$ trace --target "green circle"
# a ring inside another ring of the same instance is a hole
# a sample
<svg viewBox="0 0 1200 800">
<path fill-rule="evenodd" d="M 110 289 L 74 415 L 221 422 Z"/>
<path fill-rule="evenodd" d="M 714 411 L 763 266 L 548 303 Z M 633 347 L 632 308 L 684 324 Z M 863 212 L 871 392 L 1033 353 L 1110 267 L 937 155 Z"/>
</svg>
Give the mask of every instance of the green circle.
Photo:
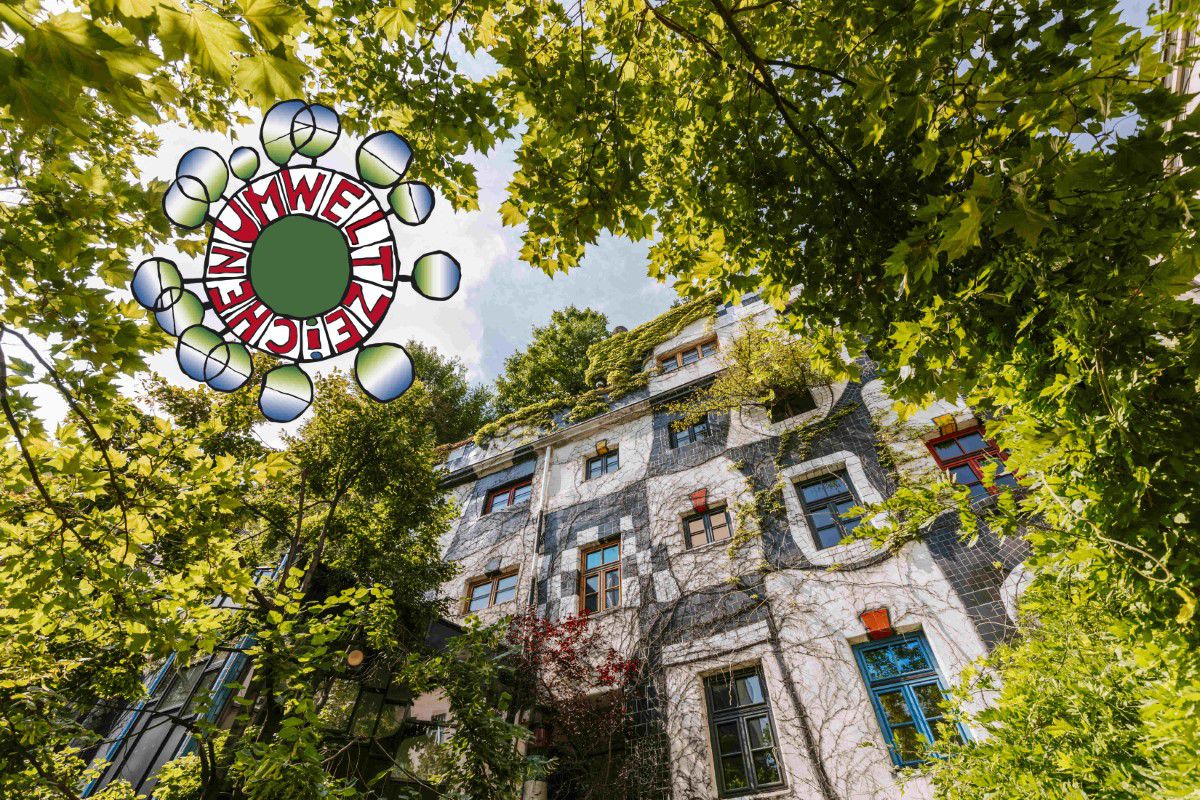
<svg viewBox="0 0 1200 800">
<path fill-rule="evenodd" d="M 324 221 L 300 215 L 290 215 L 273 222 L 264 229 L 252 246 L 248 266 L 252 288 L 260 300 L 278 314 L 296 319 L 318 316 L 338 306 L 348 288 L 351 276 L 350 255 L 346 239 L 337 227 Z"/>
</svg>

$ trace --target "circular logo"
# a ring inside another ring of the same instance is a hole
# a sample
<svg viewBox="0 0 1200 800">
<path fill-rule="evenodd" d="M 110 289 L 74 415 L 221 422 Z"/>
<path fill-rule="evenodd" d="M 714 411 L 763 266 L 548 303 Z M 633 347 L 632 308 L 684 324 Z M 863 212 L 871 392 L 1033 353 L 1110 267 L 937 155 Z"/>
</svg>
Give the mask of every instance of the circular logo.
<svg viewBox="0 0 1200 800">
<path fill-rule="evenodd" d="M 232 335 L 248 346 L 295 362 L 318 361 L 353 351 L 378 328 L 394 299 L 399 276 L 394 239 L 384 209 L 367 186 L 355 178 L 319 166 L 287 167 L 257 178 L 234 193 L 215 217 L 204 263 L 203 286 L 212 309 Z"/>
<path fill-rule="evenodd" d="M 401 396 L 414 383 L 413 361 L 400 344 L 368 341 L 384 320 L 402 281 L 424 299 L 447 300 L 458 291 L 462 268 L 450 254 L 438 249 L 421 255 L 402 275 L 391 221 L 408 227 L 424 223 L 434 208 L 434 193 L 426 183 L 404 179 L 413 155 L 407 140 L 392 131 L 376 131 L 361 142 L 354 154 L 357 178 L 317 164 L 340 138 L 340 120 L 333 108 L 286 99 L 265 114 L 259 136 L 264 155 L 279 169 L 260 175 L 258 150 L 240 145 L 226 159 L 209 148 L 195 147 L 183 154 L 163 198 L 163 212 L 172 223 L 186 231 L 212 225 L 199 277 L 191 277 L 172 260 L 152 256 L 138 265 L 130 282 L 133 295 L 164 331 L 176 338 L 176 361 L 186 376 L 222 392 L 235 391 L 250 381 L 256 369 L 248 347 L 275 357 L 279 363 L 260 377 L 259 406 L 265 418 L 282 423 L 298 418 L 312 403 L 314 384 L 304 365 L 353 352 L 353 374 L 362 390 L 375 401 L 388 402 Z M 387 211 L 375 195 L 386 191 Z M 232 176 L 242 186 L 229 194 Z M 310 163 L 292 164 L 299 157 Z"/>
</svg>

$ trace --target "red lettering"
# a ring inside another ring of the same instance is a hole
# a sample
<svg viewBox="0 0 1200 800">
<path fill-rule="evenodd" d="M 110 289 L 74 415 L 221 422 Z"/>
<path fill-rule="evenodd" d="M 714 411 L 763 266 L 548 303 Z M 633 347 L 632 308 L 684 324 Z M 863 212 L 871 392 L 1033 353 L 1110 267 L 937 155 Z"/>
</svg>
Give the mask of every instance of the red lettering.
<svg viewBox="0 0 1200 800">
<path fill-rule="evenodd" d="M 333 215 L 335 209 L 348 207 L 350 201 L 344 196 L 348 193 L 356 199 L 361 197 L 365 193 L 364 189 L 342 177 L 340 182 L 331 193 L 320 215 L 336 224 L 341 224 L 343 217 Z"/>
<path fill-rule="evenodd" d="M 281 174 L 288 207 L 294 211 L 302 210 L 311 213 L 318 195 L 323 185 L 326 175 L 325 173 L 317 173 L 314 181 L 310 185 L 309 176 L 300 176 L 295 184 L 292 183 L 292 170 L 283 170 Z M 296 201 L 300 200 L 303 205 Z"/>
<path fill-rule="evenodd" d="M 255 339 L 258 332 L 267 321 L 275 314 L 270 308 L 258 301 L 254 301 L 249 304 L 230 319 L 228 321 L 229 328 L 245 342 L 252 343 Z M 245 334 L 237 332 L 237 327 L 245 322 L 247 328 Z"/>
<path fill-rule="evenodd" d="M 336 320 L 342 324 L 335 331 L 342 336 L 341 341 L 331 341 L 336 352 L 345 353 L 361 341 L 362 337 L 346 311 L 341 308 L 332 310 L 324 316 L 328 328 L 332 334 L 335 330 L 329 323 Z"/>
<path fill-rule="evenodd" d="M 360 282 L 354 281 L 350 285 L 340 304 L 345 307 L 350 307 L 353 303 L 357 302 L 365 315 L 372 324 L 376 324 L 382 319 L 386 312 L 389 304 L 389 297 L 385 294 L 381 294 L 372 307 L 367 306 Z"/>
<path fill-rule="evenodd" d="M 308 346 L 310 350 L 315 351 L 321 347 L 321 339 L 319 330 L 315 328 L 310 328 L 307 332 Z"/>
<path fill-rule="evenodd" d="M 246 253 L 239 250 L 234 250 L 214 244 L 209 258 L 212 259 L 218 256 L 227 257 L 224 261 L 218 264 L 207 263 L 207 272 L 211 274 L 229 274 L 240 275 L 245 273 L 245 263 L 234 266 L 229 266 L 236 261 L 241 261 L 245 259 Z"/>
<path fill-rule="evenodd" d="M 276 208 L 277 216 L 282 216 L 287 213 L 281 196 L 279 184 L 275 178 L 271 178 L 265 191 L 259 194 L 254 191 L 253 187 L 248 185 L 239 196 L 256 215 L 263 226 L 270 222 L 263 207 L 269 202 Z"/>
<path fill-rule="evenodd" d="M 209 288 L 207 292 L 213 308 L 218 313 L 222 312 L 229 308 L 239 305 L 254 296 L 254 291 L 248 279 L 238 282 L 236 290 L 223 297 L 218 287 Z"/>
<path fill-rule="evenodd" d="M 376 209 L 373 213 L 362 219 L 346 227 L 344 231 L 353 246 L 359 244 L 357 233 L 361 229 L 385 218 L 385 216 L 381 210 Z"/>
<path fill-rule="evenodd" d="M 368 266 L 375 265 L 381 268 L 383 275 L 383 280 L 389 282 L 394 281 L 393 262 L 393 252 L 391 244 L 380 246 L 378 255 L 372 257 L 352 258 L 352 266 Z"/>
<path fill-rule="evenodd" d="M 299 337 L 299 327 L 296 322 L 287 318 L 277 316 L 272 323 L 271 329 L 281 327 L 285 329 L 288 337 L 283 344 L 277 344 L 274 339 L 274 330 L 265 342 L 265 347 L 273 353 L 284 355 L 290 353 L 296 345 Z"/>
<path fill-rule="evenodd" d="M 260 231 L 260 226 L 236 200 L 229 203 L 227 207 L 235 212 L 240 222 L 238 229 L 234 230 L 219 219 L 215 222 L 215 227 L 237 241 L 249 244 L 255 241 Z"/>
</svg>

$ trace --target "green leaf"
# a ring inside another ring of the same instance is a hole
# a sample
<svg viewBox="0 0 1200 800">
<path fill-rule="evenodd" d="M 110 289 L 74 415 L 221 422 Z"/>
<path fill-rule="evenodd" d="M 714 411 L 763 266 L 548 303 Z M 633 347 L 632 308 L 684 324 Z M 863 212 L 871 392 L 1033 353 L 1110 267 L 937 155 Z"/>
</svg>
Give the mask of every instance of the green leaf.
<svg viewBox="0 0 1200 800">
<path fill-rule="evenodd" d="M 279 100 L 301 94 L 305 68 L 300 63 L 278 57 L 269 53 L 257 53 L 239 60 L 236 75 L 237 83 L 248 91 L 256 105 L 263 108 L 269 107 Z"/>
<path fill-rule="evenodd" d="M 171 4 L 160 6 L 160 32 L 165 53 L 172 58 L 188 58 L 198 69 L 212 77 L 227 80 L 233 75 L 237 54 L 248 52 L 251 44 L 244 33 L 233 23 L 199 5 L 192 5 L 188 11 Z"/>
</svg>

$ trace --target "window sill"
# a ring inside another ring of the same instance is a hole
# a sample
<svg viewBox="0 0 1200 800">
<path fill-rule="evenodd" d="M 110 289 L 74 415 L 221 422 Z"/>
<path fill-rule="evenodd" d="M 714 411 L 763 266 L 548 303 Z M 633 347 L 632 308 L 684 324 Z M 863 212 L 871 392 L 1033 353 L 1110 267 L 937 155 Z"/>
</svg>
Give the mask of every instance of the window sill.
<svg viewBox="0 0 1200 800">
<path fill-rule="evenodd" d="M 781 786 L 768 789 L 761 792 L 741 793 L 718 795 L 721 800 L 768 800 L 772 798 L 784 797 L 790 795 L 790 788 L 786 786 Z"/>
<path fill-rule="evenodd" d="M 481 519 L 496 515 L 500 515 L 520 511 L 527 511 L 530 507 L 530 503 L 526 502 L 519 505 L 509 506 L 502 509 L 488 511 L 481 514 Z"/>
<path fill-rule="evenodd" d="M 602 611 L 594 612 L 586 612 L 586 617 L 589 621 L 606 617 L 617 613 L 628 608 L 627 606 L 622 605 L 615 607 L 606 609 Z"/>
<path fill-rule="evenodd" d="M 729 537 L 724 539 L 718 540 L 689 548 L 685 546 L 681 554 L 685 555 L 713 549 L 722 546 L 728 547 L 733 540 Z"/>
</svg>

